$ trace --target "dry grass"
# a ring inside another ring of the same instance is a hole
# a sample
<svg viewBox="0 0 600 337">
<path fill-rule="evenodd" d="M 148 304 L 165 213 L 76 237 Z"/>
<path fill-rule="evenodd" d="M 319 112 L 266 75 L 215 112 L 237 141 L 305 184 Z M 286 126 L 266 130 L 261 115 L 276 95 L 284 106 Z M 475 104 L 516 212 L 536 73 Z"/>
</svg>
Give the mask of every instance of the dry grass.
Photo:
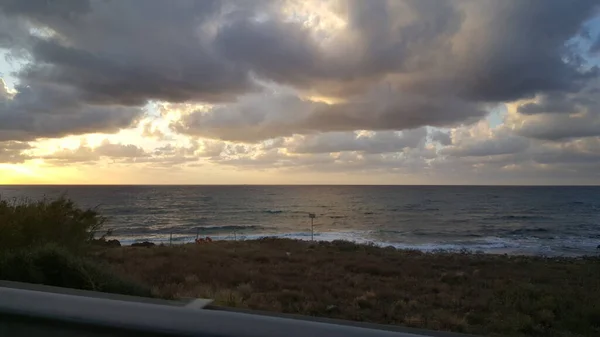
<svg viewBox="0 0 600 337">
<path fill-rule="evenodd" d="M 281 239 L 265 239 L 254 241 L 230 242 L 215 242 L 211 244 L 145 248 L 126 247 L 105 249 L 96 252 L 96 257 L 110 264 L 114 270 L 152 288 L 155 295 L 163 297 L 206 297 L 215 299 L 217 304 L 280 312 L 293 313 L 487 335 L 526 336 L 587 336 L 600 335 L 600 262 L 598 258 L 568 259 L 449 253 L 430 254 L 354 244 L 346 242 L 313 243 Z"/>
</svg>

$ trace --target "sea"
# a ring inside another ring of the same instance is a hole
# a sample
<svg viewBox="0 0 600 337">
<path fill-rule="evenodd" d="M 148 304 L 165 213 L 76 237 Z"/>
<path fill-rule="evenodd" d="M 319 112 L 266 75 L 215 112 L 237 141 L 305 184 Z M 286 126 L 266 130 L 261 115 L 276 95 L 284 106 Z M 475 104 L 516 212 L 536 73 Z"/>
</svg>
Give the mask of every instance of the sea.
<svg viewBox="0 0 600 337">
<path fill-rule="evenodd" d="M 197 237 L 210 237 L 214 240 L 244 240 L 268 237 L 326 241 L 341 240 L 425 251 L 469 251 L 487 253 L 556 256 L 598 255 L 600 242 L 600 187 L 464 186 L 259 186 L 252 185 L 222 186 L 0 186 L 1 199 L 30 199 L 53 198 L 64 194 L 83 207 L 92 207 L 108 218 L 105 228 L 113 230 L 111 238 L 120 240 L 122 244 L 144 241 L 172 244 L 191 242 Z"/>
</svg>

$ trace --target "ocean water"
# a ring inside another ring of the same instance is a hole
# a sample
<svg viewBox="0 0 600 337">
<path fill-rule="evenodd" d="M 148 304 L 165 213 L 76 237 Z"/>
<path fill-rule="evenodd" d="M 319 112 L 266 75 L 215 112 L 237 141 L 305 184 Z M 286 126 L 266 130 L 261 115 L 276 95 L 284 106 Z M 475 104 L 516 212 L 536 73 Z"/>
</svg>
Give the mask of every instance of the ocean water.
<svg viewBox="0 0 600 337">
<path fill-rule="evenodd" d="M 439 249 L 454 250 L 466 249 L 491 253 L 527 254 L 557 256 L 598 255 L 600 242 L 600 187 L 501 187 L 467 186 L 0 186 L 0 196 L 4 199 L 53 197 L 65 193 L 81 205 L 87 207 L 97 207 L 109 220 L 106 227 L 113 229 L 113 237 L 125 243 L 148 240 L 158 242 L 168 242 L 171 236 L 174 242 L 192 242 L 197 234 L 215 239 L 248 239 L 272 236 L 311 240 L 309 213 L 315 213 L 314 240 L 331 240 L 340 239 L 428 251 Z"/>
</svg>

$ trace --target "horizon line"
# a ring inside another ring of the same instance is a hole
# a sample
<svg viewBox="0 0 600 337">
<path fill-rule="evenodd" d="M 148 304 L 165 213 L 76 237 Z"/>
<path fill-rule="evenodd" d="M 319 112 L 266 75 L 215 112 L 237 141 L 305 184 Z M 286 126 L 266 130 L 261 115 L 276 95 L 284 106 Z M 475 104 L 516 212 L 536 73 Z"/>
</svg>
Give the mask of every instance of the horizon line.
<svg viewBox="0 0 600 337">
<path fill-rule="evenodd" d="M 187 186 L 191 187 L 214 186 L 230 186 L 234 187 L 239 186 L 280 186 L 282 187 L 291 186 L 366 186 L 411 187 L 600 187 L 600 184 L 159 184 L 75 184 L 71 184 L 67 183 L 65 184 L 0 184 L 0 188 L 5 187 L 25 187 L 30 186 L 34 187 L 43 186 L 76 186 L 86 187 L 117 186 L 141 186 L 139 187 L 150 186 L 183 187 Z"/>
</svg>

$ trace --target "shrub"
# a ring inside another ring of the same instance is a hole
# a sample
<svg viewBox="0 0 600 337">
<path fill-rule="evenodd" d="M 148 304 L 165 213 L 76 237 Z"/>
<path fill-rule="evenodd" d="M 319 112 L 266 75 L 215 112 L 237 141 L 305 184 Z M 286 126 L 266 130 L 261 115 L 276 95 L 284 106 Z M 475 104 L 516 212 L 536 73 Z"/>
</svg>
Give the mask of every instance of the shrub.
<svg viewBox="0 0 600 337">
<path fill-rule="evenodd" d="M 95 209 L 81 209 L 71 200 L 63 196 L 54 200 L 44 199 L 37 201 L 26 199 L 0 200 L 0 250 L 16 249 L 36 246 L 53 243 L 72 250 L 78 249 L 94 237 L 95 232 L 101 228 L 105 220 Z"/>
<path fill-rule="evenodd" d="M 12 281 L 23 282 L 80 289 L 140 296 L 151 296 L 150 290 L 116 276 L 107 269 L 104 265 L 93 262 L 85 258 L 76 256 L 65 249 L 52 244 L 25 250 L 20 250 L 0 255 L 0 279 Z"/>
</svg>

